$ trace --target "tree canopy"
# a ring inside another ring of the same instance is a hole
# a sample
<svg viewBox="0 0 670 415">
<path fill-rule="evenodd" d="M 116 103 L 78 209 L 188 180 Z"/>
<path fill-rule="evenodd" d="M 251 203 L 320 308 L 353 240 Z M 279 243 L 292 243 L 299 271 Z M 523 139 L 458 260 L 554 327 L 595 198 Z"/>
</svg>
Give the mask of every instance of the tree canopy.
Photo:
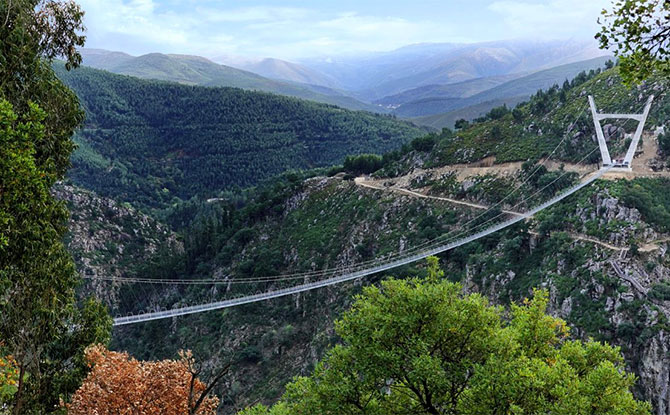
<svg viewBox="0 0 670 415">
<path fill-rule="evenodd" d="M 549 295 L 544 291 L 536 291 L 533 299 L 512 307 L 508 316 L 501 308 L 490 306 L 485 298 L 477 294 L 463 295 L 460 285 L 436 279 L 440 272 L 432 262 L 429 280 L 387 280 L 378 287 L 367 287 L 351 308 L 335 325 L 343 343 L 332 348 L 309 377 L 299 377 L 289 384 L 281 401 L 270 408 L 259 405 L 243 411 L 243 415 L 273 414 L 539 414 L 649 414 L 649 404 L 635 400 L 630 390 L 635 381 L 634 375 L 626 374 L 619 349 L 598 342 L 571 340 L 566 322 L 545 314 Z"/>
<path fill-rule="evenodd" d="M 70 137 L 83 119 L 77 98 L 56 78 L 49 61 L 56 56 L 64 57 L 71 67 L 80 63 L 76 49 L 84 39 L 80 34 L 82 13 L 76 3 L 60 1 L 13 0 L 0 2 L 0 133 L 0 338 L 19 371 L 10 404 L 14 413 L 47 413 L 58 410 L 59 402 L 73 392 L 85 374 L 83 363 L 83 350 L 90 342 L 107 340 L 111 323 L 104 309 L 91 300 L 78 307 L 75 300 L 75 288 L 79 281 L 74 265 L 62 242 L 67 214 L 63 204 L 55 200 L 50 192 L 51 186 L 64 177 L 74 145 Z"/>
<path fill-rule="evenodd" d="M 638 83 L 649 77 L 655 71 L 659 71 L 666 76 L 670 74 L 670 3 L 666 0 L 616 0 L 611 10 L 602 10 L 602 18 L 598 21 L 602 26 L 600 32 L 595 35 L 602 49 L 613 49 L 620 60 L 620 71 L 626 83 Z"/>
</svg>

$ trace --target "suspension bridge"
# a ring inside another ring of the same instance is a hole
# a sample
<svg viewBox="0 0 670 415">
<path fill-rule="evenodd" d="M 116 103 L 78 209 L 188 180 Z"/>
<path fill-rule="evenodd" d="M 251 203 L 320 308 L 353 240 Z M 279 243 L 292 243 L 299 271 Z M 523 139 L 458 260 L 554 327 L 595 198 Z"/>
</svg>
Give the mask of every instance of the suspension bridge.
<svg viewBox="0 0 670 415">
<path fill-rule="evenodd" d="M 413 247 L 401 253 L 358 263 L 350 266 L 301 273 L 233 280 L 225 279 L 170 279 L 160 280 L 145 278 L 98 277 L 94 279 L 119 283 L 153 284 L 172 285 L 216 285 L 236 283 L 274 283 L 303 280 L 289 287 L 272 289 L 267 291 L 189 306 L 180 306 L 164 310 L 156 309 L 132 315 L 121 316 L 114 318 L 114 326 L 120 326 L 227 308 L 292 295 L 358 279 L 419 261 L 428 257 L 460 247 L 526 220 L 543 210 L 558 203 L 591 184 L 610 171 L 629 171 L 653 100 L 653 96 L 648 99 L 641 114 L 620 114 L 598 113 L 593 98 L 589 96 L 589 103 L 594 123 L 598 145 L 582 158 L 577 164 L 583 164 L 599 149 L 603 165 L 599 169 L 583 175 L 577 183 L 552 195 L 548 199 L 530 206 L 530 202 L 543 195 L 571 172 L 565 171 L 551 182 L 530 194 L 522 195 L 522 199 L 506 209 L 500 208 L 542 168 L 542 163 L 534 168 L 521 184 L 499 201 L 462 225 L 464 230 L 446 234 Z M 622 159 L 611 159 L 606 138 L 601 125 L 601 120 L 613 118 L 638 121 L 638 125 L 632 137 L 630 146 Z M 567 132 L 553 151 L 543 160 L 548 161 L 565 144 L 568 137 Z M 454 205 L 462 205 L 467 208 L 469 203 L 454 200 Z M 477 224 L 468 229 L 468 224 Z M 482 218 L 481 224 L 476 222 Z M 452 199 L 444 198 L 448 202 Z"/>
</svg>

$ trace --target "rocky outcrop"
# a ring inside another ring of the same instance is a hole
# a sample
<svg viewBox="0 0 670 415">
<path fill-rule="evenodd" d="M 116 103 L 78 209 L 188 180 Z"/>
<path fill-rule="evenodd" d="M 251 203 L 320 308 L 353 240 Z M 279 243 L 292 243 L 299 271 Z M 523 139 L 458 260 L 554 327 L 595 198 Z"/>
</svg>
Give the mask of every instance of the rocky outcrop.
<svg viewBox="0 0 670 415">
<path fill-rule="evenodd" d="M 652 402 L 656 415 L 670 415 L 670 299 L 670 265 L 666 235 L 659 234 L 652 226 L 644 222 L 639 210 L 626 206 L 605 187 L 594 193 L 587 204 L 577 205 L 574 214 L 576 231 L 584 232 L 595 224 L 603 230 L 603 236 L 611 244 L 626 247 L 632 239 L 641 245 L 646 244 L 656 247 L 645 252 L 633 253 L 629 249 L 613 250 L 578 239 L 572 240 L 563 252 L 555 252 L 541 265 L 541 279 L 531 286 L 549 288 L 551 301 L 550 312 L 568 321 L 572 327 L 572 334 L 584 339 L 592 337 L 612 343 L 621 347 L 628 366 L 638 376 L 637 391 L 639 396 Z M 516 270 L 515 265 L 503 272 L 494 264 L 504 248 L 504 239 L 499 247 L 489 252 L 484 263 L 468 267 L 463 284 L 466 290 L 487 295 L 493 302 L 504 303 L 506 298 L 514 300 L 532 293 L 518 291 L 516 278 L 528 278 L 528 274 Z M 575 259 L 575 252 L 586 252 L 582 261 Z M 574 282 L 574 287 L 568 292 L 565 285 Z M 534 250 L 539 242 L 535 241 L 529 249 Z"/>
<path fill-rule="evenodd" d="M 83 291 L 85 295 L 92 294 L 110 306 L 117 304 L 119 284 L 112 284 L 99 279 L 112 277 L 119 278 L 128 277 L 136 266 L 157 253 L 160 249 L 183 250 L 183 245 L 169 228 L 135 209 L 128 204 L 116 202 L 112 199 L 101 197 L 94 193 L 68 184 L 60 183 L 52 191 L 56 198 L 66 203 L 71 213 L 68 224 L 69 233 L 65 236 L 68 249 L 72 254 L 79 272 L 85 280 Z"/>
</svg>

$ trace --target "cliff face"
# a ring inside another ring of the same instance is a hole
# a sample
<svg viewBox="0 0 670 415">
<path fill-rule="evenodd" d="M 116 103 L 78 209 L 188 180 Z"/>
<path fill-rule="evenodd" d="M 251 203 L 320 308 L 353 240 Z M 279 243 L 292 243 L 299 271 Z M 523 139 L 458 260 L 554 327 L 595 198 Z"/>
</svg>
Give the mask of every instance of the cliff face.
<svg viewBox="0 0 670 415">
<path fill-rule="evenodd" d="M 175 233 L 166 226 L 133 208 L 128 203 L 119 203 L 111 199 L 101 197 L 93 192 L 68 184 L 60 183 L 52 190 L 56 198 L 66 203 L 71 214 L 68 224 L 69 231 L 66 237 L 66 243 L 75 261 L 78 270 L 85 279 L 81 295 L 93 295 L 113 308 L 117 305 L 119 284 L 110 290 L 110 284 L 100 282 L 95 279 L 116 277 L 133 277 L 136 267 L 162 250 L 183 252 L 183 245 Z"/>
<path fill-rule="evenodd" d="M 668 335 L 670 314 L 669 288 L 670 274 L 670 258 L 667 234 L 662 234 L 645 222 L 637 209 L 624 206 L 619 199 L 611 196 L 605 184 L 601 189 L 594 190 L 585 203 L 575 206 L 567 222 L 574 221 L 568 232 L 555 233 L 548 237 L 531 237 L 521 255 L 533 257 L 540 253 L 542 257 L 533 270 L 526 270 L 522 261 L 510 261 L 504 253 L 505 244 L 502 240 L 487 258 L 481 258 L 470 263 L 463 281 L 466 290 L 485 293 L 493 302 L 504 304 L 509 301 L 531 295 L 531 287 L 546 287 L 551 293 L 551 313 L 568 321 L 572 328 L 573 337 L 585 338 L 592 337 L 621 347 L 629 367 L 638 376 L 637 393 L 652 402 L 658 415 L 669 413 L 670 339 Z M 595 219 L 602 228 L 614 228 L 603 235 L 605 241 L 620 248 L 614 249 L 573 237 L 573 231 L 586 231 L 586 224 Z M 633 239 L 643 247 L 630 249 Z"/>
</svg>

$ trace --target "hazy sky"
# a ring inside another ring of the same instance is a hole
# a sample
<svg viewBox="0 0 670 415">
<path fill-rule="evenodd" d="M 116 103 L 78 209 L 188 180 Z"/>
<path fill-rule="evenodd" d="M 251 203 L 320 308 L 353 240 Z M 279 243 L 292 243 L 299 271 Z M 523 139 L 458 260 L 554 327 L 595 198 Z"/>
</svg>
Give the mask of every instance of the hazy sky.
<svg viewBox="0 0 670 415">
<path fill-rule="evenodd" d="M 119 50 L 136 55 L 151 52 L 196 54 L 211 57 L 230 55 L 295 59 L 312 56 L 331 56 L 366 51 L 383 51 L 414 43 L 427 42 L 471 42 L 522 38 L 541 39 L 590 39 L 597 30 L 596 20 L 601 9 L 610 5 L 612 0 L 283 0 L 258 1 L 254 0 L 78 0 L 86 12 L 87 47 Z"/>
</svg>

